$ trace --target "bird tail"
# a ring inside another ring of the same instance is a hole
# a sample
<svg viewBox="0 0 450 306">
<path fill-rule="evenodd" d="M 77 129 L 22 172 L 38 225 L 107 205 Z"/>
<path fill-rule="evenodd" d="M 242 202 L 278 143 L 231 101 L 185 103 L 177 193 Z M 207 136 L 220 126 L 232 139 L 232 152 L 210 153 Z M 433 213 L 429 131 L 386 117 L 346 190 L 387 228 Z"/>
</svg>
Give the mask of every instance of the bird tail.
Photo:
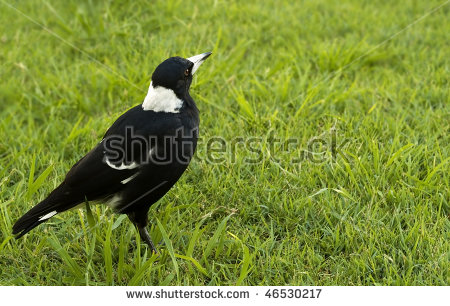
<svg viewBox="0 0 450 306">
<path fill-rule="evenodd" d="M 63 194 L 63 183 L 57 188 L 44 200 L 35 206 L 31 209 L 19 219 L 16 222 L 13 227 L 13 233 L 17 239 L 21 237 L 40 224 L 45 222 L 58 213 L 62 212 L 71 208 L 76 205 L 75 204 L 67 202 L 67 199 L 63 199 L 60 195 Z"/>
<path fill-rule="evenodd" d="M 53 205 L 49 205 L 48 197 L 47 198 L 35 206 L 24 215 L 18 220 L 16 222 L 13 227 L 13 234 L 18 236 L 15 238 L 20 238 L 28 232 L 40 224 L 46 221 L 53 216 L 59 212 L 52 208 Z"/>
</svg>

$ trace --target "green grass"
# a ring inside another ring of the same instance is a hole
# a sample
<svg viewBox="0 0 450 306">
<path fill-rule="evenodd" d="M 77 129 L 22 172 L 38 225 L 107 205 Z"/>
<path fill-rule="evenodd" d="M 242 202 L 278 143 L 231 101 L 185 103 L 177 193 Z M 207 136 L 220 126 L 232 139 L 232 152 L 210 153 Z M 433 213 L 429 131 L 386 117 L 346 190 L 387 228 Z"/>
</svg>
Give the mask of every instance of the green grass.
<svg viewBox="0 0 450 306">
<path fill-rule="evenodd" d="M 449 285 L 450 263 L 449 181 L 450 147 L 449 54 L 450 4 L 446 5 L 377 48 L 378 45 L 444 1 L 422 1 L 228 1 L 157 1 L 153 2 L 83 1 L 0 1 L 0 6 L 0 278 L 0 285 L 430 285 Z M 100 140 L 107 127 L 125 110 L 143 101 L 151 73 L 159 62 L 171 55 L 189 56 L 213 50 L 213 54 L 198 71 L 191 92 L 201 112 L 201 141 L 195 158 L 177 185 L 150 210 L 151 234 L 162 253 L 158 260 L 141 241 L 130 222 L 101 205 L 91 206 L 92 214 L 83 209 L 60 214 L 19 240 L 11 239 L 11 224 L 61 182 L 70 167 Z M 255 144 L 264 154 L 254 154 L 239 143 L 223 163 L 208 162 L 207 139 L 218 135 L 230 142 L 239 138 L 261 137 Z M 3 3 L 13 5 L 85 53 L 78 51 Z M 247 163 L 247 157 L 260 157 L 257 163 Z M 298 140 L 286 151 L 288 139 Z"/>
</svg>

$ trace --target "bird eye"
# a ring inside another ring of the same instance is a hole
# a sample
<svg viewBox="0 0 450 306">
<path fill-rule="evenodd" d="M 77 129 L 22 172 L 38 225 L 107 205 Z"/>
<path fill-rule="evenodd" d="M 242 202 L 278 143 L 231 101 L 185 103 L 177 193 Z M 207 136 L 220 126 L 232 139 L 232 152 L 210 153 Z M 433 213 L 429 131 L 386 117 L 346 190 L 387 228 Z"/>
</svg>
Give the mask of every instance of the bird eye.
<svg viewBox="0 0 450 306">
<path fill-rule="evenodd" d="M 190 72 L 190 69 L 186 69 L 184 73 L 186 75 L 184 76 L 189 76 Z"/>
</svg>

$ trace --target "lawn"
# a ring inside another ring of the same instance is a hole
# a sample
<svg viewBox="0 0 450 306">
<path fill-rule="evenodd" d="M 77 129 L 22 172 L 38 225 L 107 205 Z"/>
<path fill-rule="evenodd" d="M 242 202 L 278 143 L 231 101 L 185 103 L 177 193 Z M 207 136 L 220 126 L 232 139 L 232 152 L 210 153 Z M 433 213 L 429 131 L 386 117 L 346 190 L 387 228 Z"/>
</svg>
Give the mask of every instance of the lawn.
<svg viewBox="0 0 450 306">
<path fill-rule="evenodd" d="M 132 1 L 0 1 L 0 285 L 449 285 L 450 257 L 449 185 L 450 143 L 450 80 L 449 61 L 450 3 L 443 0 L 417 1 L 322 1 Z M 150 209 L 151 234 L 162 255 L 154 257 L 125 216 L 114 215 L 105 205 L 93 205 L 58 215 L 17 241 L 11 234 L 12 223 L 59 184 L 70 167 L 96 144 L 116 117 L 144 100 L 153 69 L 163 60 L 176 54 L 185 57 L 212 50 L 213 54 L 196 73 L 191 92 L 201 112 L 200 142 L 195 158 L 174 188 Z"/>
</svg>

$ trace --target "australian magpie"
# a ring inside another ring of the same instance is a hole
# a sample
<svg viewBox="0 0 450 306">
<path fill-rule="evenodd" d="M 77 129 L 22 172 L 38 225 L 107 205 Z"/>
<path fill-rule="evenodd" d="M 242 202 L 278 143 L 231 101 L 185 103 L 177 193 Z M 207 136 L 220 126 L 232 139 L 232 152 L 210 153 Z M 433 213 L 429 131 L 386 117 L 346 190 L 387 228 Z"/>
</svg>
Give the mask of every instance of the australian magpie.
<svg viewBox="0 0 450 306">
<path fill-rule="evenodd" d="M 117 213 L 126 214 L 136 226 L 142 239 L 156 252 L 155 247 L 147 230 L 149 208 L 169 191 L 186 169 L 196 149 L 199 123 L 199 111 L 189 92 L 193 76 L 199 67 L 211 53 L 207 52 L 186 59 L 181 57 L 171 57 L 161 63 L 153 72 L 148 92 L 142 104 L 135 106 L 119 117 L 106 132 L 100 143 L 76 163 L 66 175 L 64 181 L 41 202 L 32 208 L 13 225 L 13 233 L 19 238 L 35 227 L 61 212 L 80 206 L 87 201 L 99 201 L 108 205 Z"/>
</svg>

